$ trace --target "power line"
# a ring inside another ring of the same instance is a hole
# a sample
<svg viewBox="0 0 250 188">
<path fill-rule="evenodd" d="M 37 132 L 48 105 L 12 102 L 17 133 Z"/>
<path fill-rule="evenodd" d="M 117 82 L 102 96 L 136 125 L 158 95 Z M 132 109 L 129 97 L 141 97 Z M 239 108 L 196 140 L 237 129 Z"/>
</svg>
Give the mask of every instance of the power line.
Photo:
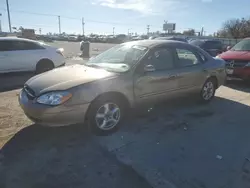
<svg viewBox="0 0 250 188">
<path fill-rule="evenodd" d="M 59 15 L 54 14 L 40 13 L 27 11 L 12 9 L 11 12 L 14 12 L 26 14 L 38 15 L 43 16 L 47 16 L 58 17 Z M 100 21 L 88 19 L 86 19 L 85 22 L 99 23 L 104 24 L 120 25 L 131 25 L 138 26 L 138 24 L 125 23 L 115 22 L 110 22 Z M 65 15 L 60 15 L 61 18 L 63 18 L 75 20 L 82 20 L 79 18 L 73 17 L 69 17 Z M 8 9 L 2 8 L 0 6 L 0 10 L 1 9 L 6 11 Z"/>
</svg>

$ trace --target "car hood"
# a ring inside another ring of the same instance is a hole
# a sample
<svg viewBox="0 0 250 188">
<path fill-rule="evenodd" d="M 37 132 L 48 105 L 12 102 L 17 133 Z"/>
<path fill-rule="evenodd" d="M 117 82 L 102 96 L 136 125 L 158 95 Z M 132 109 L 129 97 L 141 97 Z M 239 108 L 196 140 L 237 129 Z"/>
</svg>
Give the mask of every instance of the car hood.
<svg viewBox="0 0 250 188">
<path fill-rule="evenodd" d="M 220 58 L 227 60 L 227 59 L 229 60 L 233 59 L 234 61 L 234 59 L 243 60 L 250 60 L 250 52 L 248 51 L 236 51 L 230 50 L 228 51 L 227 51 L 219 55 Z"/>
<path fill-rule="evenodd" d="M 73 87 L 86 83 L 105 78 L 112 77 L 118 74 L 118 73 L 109 72 L 103 69 L 99 69 L 95 68 L 87 67 L 83 65 L 71 65 L 73 66 L 68 66 L 60 68 L 55 69 L 38 75 L 28 80 L 25 84 L 33 90 L 37 96 L 41 94 L 49 91 L 62 90 L 66 90 Z"/>
</svg>

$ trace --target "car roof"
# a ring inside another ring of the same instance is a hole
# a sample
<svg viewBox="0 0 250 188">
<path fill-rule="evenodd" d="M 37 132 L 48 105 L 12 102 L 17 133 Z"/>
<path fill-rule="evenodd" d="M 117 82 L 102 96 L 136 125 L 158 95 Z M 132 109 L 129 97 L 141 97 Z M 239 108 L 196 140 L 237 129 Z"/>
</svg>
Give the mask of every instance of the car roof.
<svg viewBox="0 0 250 188">
<path fill-rule="evenodd" d="M 0 41 L 5 41 L 6 40 L 11 41 L 9 40 L 16 41 L 23 41 L 36 42 L 36 41 L 28 39 L 15 37 L 0 37 Z"/>
<path fill-rule="evenodd" d="M 182 44 L 187 45 L 187 43 L 182 42 L 174 40 L 159 40 L 155 39 L 157 40 L 142 40 L 127 42 L 125 43 L 128 44 L 142 46 L 149 48 L 153 48 L 159 46 L 169 44 Z"/>
<path fill-rule="evenodd" d="M 194 41 L 208 42 L 222 42 L 220 40 L 216 39 L 194 39 Z"/>
</svg>

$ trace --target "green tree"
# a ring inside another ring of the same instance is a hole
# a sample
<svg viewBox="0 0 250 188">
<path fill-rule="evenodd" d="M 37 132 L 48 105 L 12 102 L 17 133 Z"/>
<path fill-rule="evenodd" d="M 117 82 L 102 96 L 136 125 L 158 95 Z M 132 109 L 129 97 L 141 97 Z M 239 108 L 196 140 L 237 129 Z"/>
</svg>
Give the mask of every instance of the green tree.
<svg viewBox="0 0 250 188">
<path fill-rule="evenodd" d="M 191 29 L 183 31 L 183 35 L 190 36 L 195 36 L 195 30 L 194 29 Z"/>
</svg>

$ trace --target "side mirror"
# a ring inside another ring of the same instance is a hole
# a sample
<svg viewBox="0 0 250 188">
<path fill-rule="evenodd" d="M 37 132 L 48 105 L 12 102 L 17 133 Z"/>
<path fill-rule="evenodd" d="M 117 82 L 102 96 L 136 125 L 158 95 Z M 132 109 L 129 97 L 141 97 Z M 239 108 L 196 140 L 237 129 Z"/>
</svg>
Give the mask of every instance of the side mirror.
<svg viewBox="0 0 250 188">
<path fill-rule="evenodd" d="M 227 50 L 230 50 L 232 47 L 231 46 L 227 46 Z"/>
<path fill-rule="evenodd" d="M 155 71 L 155 67 L 152 65 L 146 65 L 144 68 L 144 72 L 151 72 Z"/>
</svg>

